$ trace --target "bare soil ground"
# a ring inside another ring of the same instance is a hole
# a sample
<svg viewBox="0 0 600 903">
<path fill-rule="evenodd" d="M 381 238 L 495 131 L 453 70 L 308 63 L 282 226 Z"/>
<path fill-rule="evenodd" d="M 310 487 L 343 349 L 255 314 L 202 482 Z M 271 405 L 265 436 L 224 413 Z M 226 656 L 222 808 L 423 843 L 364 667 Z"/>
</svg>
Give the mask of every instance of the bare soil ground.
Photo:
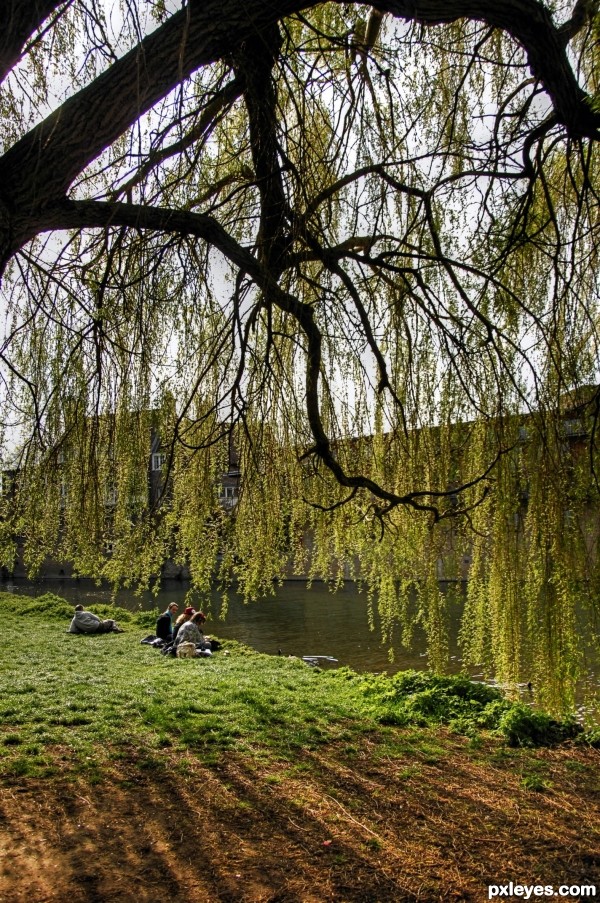
<svg viewBox="0 0 600 903">
<path fill-rule="evenodd" d="M 441 755 L 405 743 L 392 755 L 389 746 L 369 737 L 352 748 L 329 746 L 320 751 L 305 751 L 296 761 L 266 764 L 233 754 L 209 768 L 191 756 L 166 751 L 148 764 L 133 751 L 114 770 L 91 782 L 65 771 L 61 777 L 43 780 L 27 778 L 0 783 L 0 902 L 5 903 L 110 903 L 181 901 L 192 903 L 317 903 L 487 900 L 487 884 L 512 881 L 530 884 L 596 884 L 600 896 L 600 755 L 597 751 L 564 748 L 527 754 L 501 754 L 491 743 L 476 751 L 467 750 L 466 740 L 443 736 Z M 533 768 L 544 789 L 528 789 L 522 777 Z"/>
</svg>

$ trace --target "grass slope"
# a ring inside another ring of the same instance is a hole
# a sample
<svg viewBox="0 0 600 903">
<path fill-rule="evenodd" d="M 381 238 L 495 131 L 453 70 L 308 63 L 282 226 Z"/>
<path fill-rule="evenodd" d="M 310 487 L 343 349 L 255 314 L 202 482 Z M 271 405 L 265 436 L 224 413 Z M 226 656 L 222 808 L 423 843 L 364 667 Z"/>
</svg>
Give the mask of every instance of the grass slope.
<svg viewBox="0 0 600 903">
<path fill-rule="evenodd" d="M 597 882 L 600 896 L 600 783 L 595 735 L 581 736 L 571 722 L 560 723 L 504 699 L 496 690 L 461 679 L 409 673 L 388 677 L 312 669 L 297 660 L 265 656 L 230 642 L 210 659 L 176 660 L 138 642 L 153 626 L 153 614 L 115 613 L 126 633 L 92 637 L 66 634 L 73 607 L 51 593 L 32 601 L 0 593 L 0 618 L 16 627 L 0 665 L 0 900 L 140 901 L 321 901 L 484 900 L 487 884 L 510 880 L 536 884 Z M 112 608 L 97 606 L 97 614 L 116 616 Z"/>
</svg>

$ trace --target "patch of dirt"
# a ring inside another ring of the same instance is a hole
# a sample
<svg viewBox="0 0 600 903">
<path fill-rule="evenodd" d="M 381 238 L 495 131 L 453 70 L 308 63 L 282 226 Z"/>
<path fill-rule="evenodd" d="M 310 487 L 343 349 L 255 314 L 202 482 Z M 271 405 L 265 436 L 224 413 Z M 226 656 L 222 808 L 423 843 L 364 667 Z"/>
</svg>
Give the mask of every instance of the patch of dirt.
<svg viewBox="0 0 600 903">
<path fill-rule="evenodd" d="M 515 756 L 493 761 L 493 748 L 468 754 L 464 741 L 444 738 L 445 754 L 435 757 L 405 743 L 391 756 L 389 746 L 369 739 L 344 754 L 339 746 L 301 753 L 296 761 L 266 764 L 231 754 L 215 767 L 202 766 L 192 755 L 167 752 L 144 760 L 135 753 L 98 784 L 64 773 L 59 779 L 6 781 L 0 785 L 0 901 L 43 903 L 160 903 L 164 901 L 254 903 L 387 903 L 486 900 L 488 883 L 595 884 L 600 895 L 600 755 L 592 750 L 551 750 L 536 752 L 534 765 L 543 776 L 545 789 L 538 793 L 523 786 L 521 770 L 532 762 Z"/>
</svg>

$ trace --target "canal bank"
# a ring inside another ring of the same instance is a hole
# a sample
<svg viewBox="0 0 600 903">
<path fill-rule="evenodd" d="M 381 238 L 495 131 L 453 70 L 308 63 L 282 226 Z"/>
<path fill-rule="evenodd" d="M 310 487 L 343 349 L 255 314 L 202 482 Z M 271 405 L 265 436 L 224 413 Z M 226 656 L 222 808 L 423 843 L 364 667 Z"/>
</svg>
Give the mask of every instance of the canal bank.
<svg viewBox="0 0 600 903">
<path fill-rule="evenodd" d="M 316 582 L 309 588 L 304 581 L 289 581 L 274 590 L 273 595 L 252 603 L 245 603 L 240 595 L 231 590 L 225 608 L 221 591 L 215 588 L 209 597 L 192 597 L 192 604 L 205 610 L 209 617 L 208 630 L 225 638 L 239 641 L 262 653 L 300 657 L 321 655 L 334 657 L 340 667 L 347 666 L 357 671 L 392 674 L 405 670 L 428 670 L 429 663 L 425 633 L 419 626 L 414 630 L 412 646 L 408 649 L 401 644 L 398 631 L 391 646 L 382 642 L 376 606 L 369 612 L 366 595 L 360 592 L 355 582 L 347 581 L 333 593 L 323 582 Z M 0 588 L 21 595 L 34 597 L 48 591 L 57 594 L 72 603 L 86 606 L 114 604 L 128 611 L 164 611 L 170 602 L 177 602 L 181 611 L 189 599 L 189 585 L 177 580 L 163 582 L 157 594 L 145 593 L 137 595 L 126 589 L 115 593 L 86 579 L 45 579 L 33 582 L 22 580 L 0 584 Z M 464 584 L 447 581 L 440 584 L 446 601 L 449 642 L 446 673 L 457 674 L 465 670 L 458 638 L 463 606 Z M 583 664 L 583 676 L 577 690 L 577 715 L 582 721 L 595 712 L 600 695 L 600 662 L 591 640 Z M 493 683 L 493 675 L 479 665 L 466 670 L 471 679 Z M 527 689 L 528 676 L 524 674 L 521 686 L 517 690 L 527 702 L 535 704 L 537 688 Z"/>
</svg>

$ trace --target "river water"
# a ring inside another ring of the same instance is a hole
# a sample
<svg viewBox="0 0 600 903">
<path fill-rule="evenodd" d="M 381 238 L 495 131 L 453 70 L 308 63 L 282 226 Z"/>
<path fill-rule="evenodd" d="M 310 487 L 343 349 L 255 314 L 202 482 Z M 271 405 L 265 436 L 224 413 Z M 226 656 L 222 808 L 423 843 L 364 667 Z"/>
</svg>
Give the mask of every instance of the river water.
<svg viewBox="0 0 600 903">
<path fill-rule="evenodd" d="M 381 643 L 379 627 L 376 619 L 374 631 L 369 629 L 366 595 L 358 592 L 355 584 L 349 581 L 333 594 L 323 583 L 315 583 L 309 590 L 303 582 L 289 581 L 277 589 L 274 596 L 246 604 L 236 592 L 229 593 L 227 611 L 223 619 L 221 595 L 217 590 L 201 603 L 208 616 L 205 632 L 240 641 L 263 653 L 302 656 L 332 656 L 340 666 L 345 665 L 360 671 L 385 671 L 390 673 L 411 668 L 421 670 L 427 667 L 425 636 L 417 634 L 412 651 L 394 646 L 394 661 L 390 662 L 389 647 Z M 0 589 L 30 596 L 51 592 L 87 607 L 97 603 L 111 604 L 113 598 L 109 589 L 99 588 L 87 580 L 53 580 L 48 579 L 33 582 L 19 581 L 0 584 Z M 119 591 L 114 599 L 116 605 L 129 610 L 158 608 L 163 612 L 170 602 L 177 602 L 182 612 L 186 598 L 187 586 L 177 581 L 166 581 L 157 596 L 146 594 L 137 597 L 130 591 Z M 461 666 L 458 651 L 452 648 L 452 670 L 460 670 Z M 457 618 L 451 618 L 451 631 L 453 646 L 457 628 Z"/>
<path fill-rule="evenodd" d="M 394 673 L 406 669 L 425 670 L 428 666 L 425 635 L 416 631 L 411 651 L 394 644 L 393 661 L 390 661 L 389 646 L 382 644 L 377 618 L 373 630 L 369 629 L 366 595 L 358 592 L 356 585 L 349 581 L 333 594 L 323 583 L 316 583 L 309 589 L 303 582 L 289 581 L 278 588 L 272 597 L 246 604 L 238 594 L 230 592 L 227 613 L 222 618 L 221 595 L 215 590 L 209 599 L 202 600 L 202 606 L 208 615 L 205 633 L 242 642 L 263 653 L 303 656 L 330 656 L 338 661 L 336 666 L 348 666 L 358 671 Z M 21 581 L 0 584 L 0 589 L 30 596 L 51 592 L 87 607 L 95 603 L 114 604 L 129 610 L 165 610 L 169 602 L 178 602 L 181 612 L 186 602 L 187 586 L 177 581 L 166 581 L 157 596 L 146 594 L 137 597 L 130 591 L 119 591 L 114 599 L 109 589 L 99 588 L 88 580 L 46 580 L 33 582 Z M 441 584 L 448 595 L 450 647 L 449 671 L 456 674 L 463 668 L 457 638 L 461 609 L 460 586 Z M 586 657 L 586 678 L 581 687 L 580 698 L 600 697 L 600 663 L 590 652 Z M 479 680 L 485 676 L 476 668 L 470 668 L 470 676 Z"/>
</svg>

